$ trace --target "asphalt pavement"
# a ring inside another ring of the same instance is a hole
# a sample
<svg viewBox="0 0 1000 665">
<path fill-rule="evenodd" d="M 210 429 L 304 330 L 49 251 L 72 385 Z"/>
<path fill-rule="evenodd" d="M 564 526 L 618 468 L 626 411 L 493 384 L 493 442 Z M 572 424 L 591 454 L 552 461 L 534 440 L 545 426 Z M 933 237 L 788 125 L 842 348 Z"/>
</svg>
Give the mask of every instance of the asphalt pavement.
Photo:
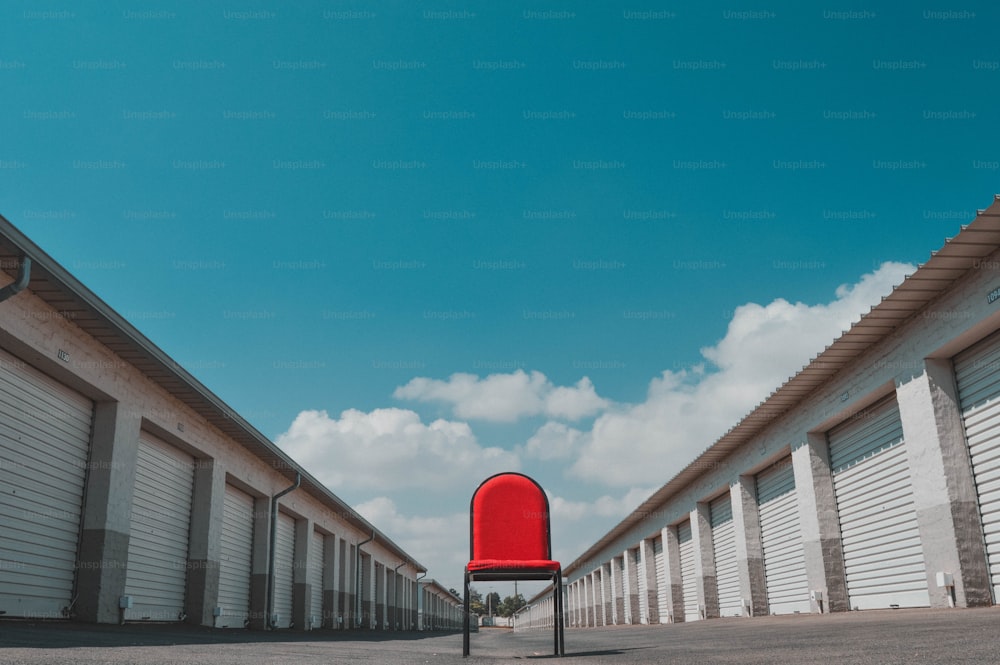
<svg viewBox="0 0 1000 665">
<path fill-rule="evenodd" d="M 566 656 L 559 661 L 565 665 L 642 664 L 710 665 L 905 665 L 1000 664 L 1000 607 L 968 610 L 894 610 L 701 621 L 685 624 L 566 629 Z M 0 621 L 0 665 L 204 664 L 208 665 L 407 664 L 475 664 L 552 658 L 552 632 L 545 630 L 516 632 L 500 628 L 484 629 L 472 635 L 470 659 L 463 659 L 461 633 L 248 632 L 161 625 L 130 625 L 122 626 Z"/>
</svg>

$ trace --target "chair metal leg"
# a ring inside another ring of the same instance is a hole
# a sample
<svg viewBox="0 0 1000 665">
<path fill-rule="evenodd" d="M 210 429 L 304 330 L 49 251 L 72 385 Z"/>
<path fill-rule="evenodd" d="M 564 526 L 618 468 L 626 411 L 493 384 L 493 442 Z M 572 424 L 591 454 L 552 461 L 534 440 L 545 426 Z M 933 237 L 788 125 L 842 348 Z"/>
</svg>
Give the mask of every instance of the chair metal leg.
<svg viewBox="0 0 1000 665">
<path fill-rule="evenodd" d="M 565 597 L 565 586 L 561 584 L 563 594 L 561 598 L 560 605 L 562 616 L 560 626 L 560 651 L 561 655 L 565 655 L 565 648 L 564 641 L 566 622 Z"/>
<path fill-rule="evenodd" d="M 554 579 L 553 590 L 553 619 L 554 641 L 554 655 L 559 656 L 559 633 L 558 618 L 559 614 L 558 583 Z"/>
<path fill-rule="evenodd" d="M 555 637 L 555 653 L 558 657 L 564 655 L 564 650 L 563 601 L 561 572 L 557 574 L 554 587 L 555 600 L 554 604 L 555 614 L 555 626 L 556 630 Z"/>
<path fill-rule="evenodd" d="M 463 615 L 464 619 L 463 632 L 463 657 L 469 656 L 470 650 L 470 629 L 469 625 L 470 617 L 470 581 L 468 571 L 465 572 L 464 592 L 464 611 Z"/>
<path fill-rule="evenodd" d="M 564 645 L 562 620 L 563 622 L 562 594 L 561 571 L 554 576 L 553 583 L 553 595 L 554 651 L 554 655 L 559 656 L 564 655 Z"/>
</svg>

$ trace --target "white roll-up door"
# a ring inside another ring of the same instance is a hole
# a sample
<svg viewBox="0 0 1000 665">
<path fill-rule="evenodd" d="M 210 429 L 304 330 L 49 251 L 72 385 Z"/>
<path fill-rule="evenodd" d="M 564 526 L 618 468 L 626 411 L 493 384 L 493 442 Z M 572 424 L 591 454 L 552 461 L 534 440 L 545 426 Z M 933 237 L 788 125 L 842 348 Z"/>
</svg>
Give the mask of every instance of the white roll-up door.
<svg viewBox="0 0 1000 665">
<path fill-rule="evenodd" d="M 978 497 L 980 516 L 985 542 L 994 602 L 1000 601 L 1000 335 L 996 335 L 958 355 L 954 362 L 960 402 Z"/>
<path fill-rule="evenodd" d="M 361 590 L 359 595 L 360 603 L 360 611 L 356 620 L 358 625 L 365 629 L 372 628 L 374 620 L 374 610 L 371 605 L 373 590 L 373 572 L 371 562 L 371 555 L 364 552 L 362 552 L 360 557 L 361 573 L 360 577 L 361 581 Z M 432 617 L 436 616 L 434 615 L 432 607 Z"/>
<path fill-rule="evenodd" d="M 664 554 L 663 542 L 662 538 L 656 538 L 653 540 L 654 562 L 656 571 L 657 591 L 657 595 L 660 623 L 669 623 L 668 585 L 669 575 L 666 569 L 666 558 Z"/>
<path fill-rule="evenodd" d="M 810 611 L 809 591 L 799 519 L 799 512 L 792 464 L 790 458 L 755 476 L 756 482 L 769 614 L 785 614 Z"/>
<path fill-rule="evenodd" d="M 736 556 L 736 534 L 733 520 L 730 496 L 727 494 L 710 502 L 710 515 L 718 592 L 720 617 L 742 616 L 742 606 L 740 590 L 739 573 Z"/>
<path fill-rule="evenodd" d="M 217 626 L 227 628 L 243 628 L 249 615 L 250 605 L 250 593 L 254 520 L 254 497 L 228 484 L 225 488 L 223 521 L 220 548 L 220 572 L 218 604 L 223 610 L 217 621 Z"/>
<path fill-rule="evenodd" d="M 595 625 L 601 625 L 605 622 L 603 603 L 603 571 L 597 568 L 592 575 L 592 589 L 594 598 L 595 616 Z"/>
<path fill-rule="evenodd" d="M 374 571 L 374 627 L 378 630 L 384 629 L 385 611 L 384 597 L 385 593 L 385 567 L 376 561 Z"/>
<path fill-rule="evenodd" d="M 277 615 L 277 620 L 274 625 L 279 628 L 289 628 L 292 621 L 293 591 L 293 580 L 295 549 L 295 520 L 289 515 L 279 512 L 277 516 L 277 523 L 274 556 L 274 590 L 273 613 Z"/>
<path fill-rule="evenodd" d="M 683 596 L 685 614 L 684 621 L 688 622 L 697 620 L 701 618 L 697 588 L 698 582 L 696 574 L 695 559 L 696 552 L 692 535 L 691 521 L 686 521 L 678 526 L 679 555 L 680 559 Z"/>
<path fill-rule="evenodd" d="M 649 614 L 648 609 L 648 583 L 640 549 L 632 550 L 632 554 L 634 561 L 634 565 L 637 572 L 637 581 L 639 601 L 639 622 L 643 624 L 649 624 L 648 618 Z"/>
<path fill-rule="evenodd" d="M 0 609 L 8 617 L 60 618 L 72 602 L 93 411 L 93 402 L 8 354 L 0 351 Z"/>
<path fill-rule="evenodd" d="M 625 561 L 624 557 L 617 557 L 613 559 L 613 581 L 616 585 L 615 587 L 616 601 L 614 605 L 613 615 L 615 618 L 615 624 L 629 624 L 630 604 L 628 601 L 627 582 L 627 576 L 625 568 Z"/>
<path fill-rule="evenodd" d="M 192 456 L 143 431 L 139 441 L 133 502 L 131 514 L 125 589 L 125 595 L 131 597 L 132 607 L 124 611 L 126 620 L 159 621 L 180 621 L 184 610 L 189 531 L 192 502 L 194 460 Z"/>
<path fill-rule="evenodd" d="M 829 431 L 830 462 L 841 530 L 849 604 L 852 609 L 926 606 L 930 604 L 925 564 L 914 502 L 908 461 L 897 404 L 894 399 L 866 410 L 857 417 Z"/>
<path fill-rule="evenodd" d="M 323 593 L 325 546 L 325 534 L 314 529 L 310 543 L 308 578 L 311 589 L 310 608 L 311 628 L 316 629 L 322 627 L 323 607 Z"/>
</svg>

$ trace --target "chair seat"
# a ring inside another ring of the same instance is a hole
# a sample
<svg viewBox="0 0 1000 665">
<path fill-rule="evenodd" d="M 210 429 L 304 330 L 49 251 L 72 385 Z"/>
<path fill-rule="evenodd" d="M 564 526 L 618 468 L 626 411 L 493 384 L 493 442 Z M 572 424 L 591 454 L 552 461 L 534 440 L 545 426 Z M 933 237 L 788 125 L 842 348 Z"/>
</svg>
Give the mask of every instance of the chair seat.
<svg viewBox="0 0 1000 665">
<path fill-rule="evenodd" d="M 472 572 L 496 571 L 500 572 L 505 571 L 517 572 L 515 571 L 539 571 L 554 572 L 560 570 L 561 566 L 560 562 L 551 560 L 518 560 L 496 559 L 471 560 L 467 565 L 467 571 Z"/>
</svg>

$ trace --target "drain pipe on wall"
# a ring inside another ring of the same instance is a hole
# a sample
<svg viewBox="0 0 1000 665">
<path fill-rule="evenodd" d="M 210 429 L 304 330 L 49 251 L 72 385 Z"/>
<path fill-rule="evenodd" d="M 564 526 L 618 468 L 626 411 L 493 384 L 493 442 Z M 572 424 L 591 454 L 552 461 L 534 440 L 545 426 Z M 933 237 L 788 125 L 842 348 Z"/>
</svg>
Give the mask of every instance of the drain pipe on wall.
<svg viewBox="0 0 1000 665">
<path fill-rule="evenodd" d="M 266 626 L 269 630 L 274 628 L 272 620 L 273 615 L 275 576 L 275 563 L 274 559 L 276 546 L 276 527 L 278 508 L 278 499 L 293 491 L 299 487 L 301 482 L 301 474 L 297 472 L 294 484 L 271 497 L 270 512 L 270 528 L 268 576 L 268 589 L 266 607 Z"/>
<path fill-rule="evenodd" d="M 426 570 L 415 578 L 418 623 L 415 629 L 424 630 L 423 621 L 423 615 L 420 613 L 424 610 L 423 603 L 423 595 L 421 591 L 420 582 L 423 578 L 427 576 L 428 572 Z"/>
<path fill-rule="evenodd" d="M 401 587 L 397 578 L 399 568 L 406 564 L 406 562 L 402 562 L 393 569 L 393 589 L 394 593 L 393 602 L 394 611 L 393 622 L 397 631 L 400 627 L 399 617 L 400 613 L 399 605 L 402 598 L 399 587 Z"/>
<path fill-rule="evenodd" d="M 373 528 L 372 534 L 369 538 L 357 544 L 355 552 L 356 589 L 355 608 L 356 626 L 360 627 L 362 624 L 361 610 L 362 598 L 362 586 L 363 575 L 360 567 L 361 557 L 361 546 L 375 540 L 375 531 Z"/>
<path fill-rule="evenodd" d="M 28 285 L 30 281 L 31 259 L 26 256 L 21 259 L 18 275 L 15 281 L 0 289 L 0 302 L 1 302 L 15 295 L 25 289 Z"/>
</svg>

